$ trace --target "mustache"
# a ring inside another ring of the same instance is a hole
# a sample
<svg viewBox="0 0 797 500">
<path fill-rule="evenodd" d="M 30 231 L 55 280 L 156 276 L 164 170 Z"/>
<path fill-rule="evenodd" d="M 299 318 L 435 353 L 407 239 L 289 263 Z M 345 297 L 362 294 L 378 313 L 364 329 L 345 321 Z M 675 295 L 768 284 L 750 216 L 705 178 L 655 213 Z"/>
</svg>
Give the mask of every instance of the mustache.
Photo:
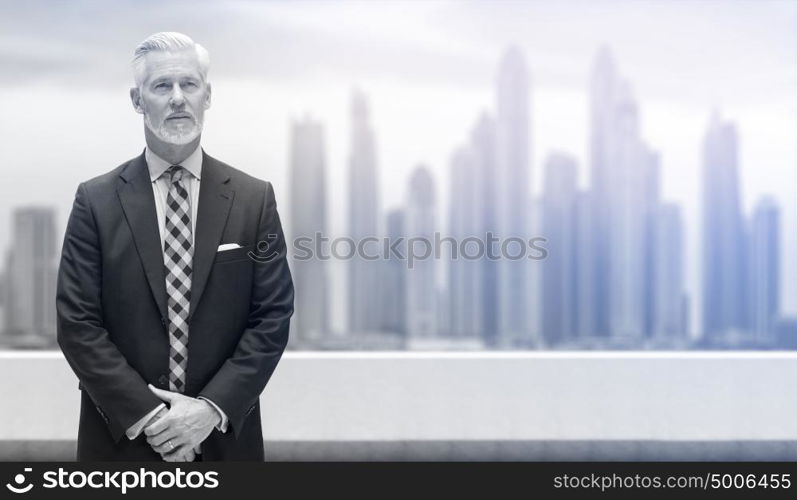
<svg viewBox="0 0 797 500">
<path fill-rule="evenodd" d="M 164 118 L 164 121 L 171 119 L 182 118 L 188 118 L 195 122 L 196 122 L 196 118 L 195 117 L 192 113 L 185 111 L 178 111 L 180 112 L 175 112 L 168 115 Z"/>
</svg>

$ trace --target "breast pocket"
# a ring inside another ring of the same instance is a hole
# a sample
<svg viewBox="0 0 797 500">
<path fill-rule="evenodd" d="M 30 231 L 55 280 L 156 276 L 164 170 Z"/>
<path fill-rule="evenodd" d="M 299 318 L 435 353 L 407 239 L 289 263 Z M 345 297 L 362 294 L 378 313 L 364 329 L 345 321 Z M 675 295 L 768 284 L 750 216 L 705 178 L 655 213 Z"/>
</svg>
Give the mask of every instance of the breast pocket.
<svg viewBox="0 0 797 500">
<path fill-rule="evenodd" d="M 213 263 L 216 264 L 246 260 L 251 260 L 249 253 L 255 249 L 255 245 L 246 245 L 238 248 L 217 252 Z"/>
</svg>

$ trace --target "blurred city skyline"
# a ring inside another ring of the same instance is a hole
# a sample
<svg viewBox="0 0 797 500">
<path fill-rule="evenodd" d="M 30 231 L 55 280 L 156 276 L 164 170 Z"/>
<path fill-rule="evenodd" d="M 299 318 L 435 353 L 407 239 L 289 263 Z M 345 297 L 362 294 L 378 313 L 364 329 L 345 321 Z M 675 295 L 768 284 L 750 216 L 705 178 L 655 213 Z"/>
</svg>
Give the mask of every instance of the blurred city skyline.
<svg viewBox="0 0 797 500">
<path fill-rule="evenodd" d="M 739 140 L 740 209 L 747 218 L 762 195 L 772 195 L 781 213 L 783 310 L 797 312 L 794 253 L 797 137 L 795 6 L 787 2 L 724 2 L 720 11 L 714 2 L 606 2 L 466 4 L 389 2 L 378 8 L 359 2 L 337 4 L 200 4 L 182 19 L 181 2 L 165 4 L 160 22 L 150 22 L 143 10 L 121 3 L 131 16 L 100 25 L 104 7 L 82 4 L 90 15 L 36 35 L 19 32 L 18 21 L 34 18 L 45 23 L 65 6 L 4 7 L 4 36 L 0 38 L 0 100 L 9 118 L 0 125 L 4 176 L 31 188 L 7 191 L 0 206 L 0 248 L 10 249 L 10 213 L 14 207 L 52 202 L 57 212 L 59 239 L 78 182 L 112 168 L 143 149 L 140 118 L 131 111 L 125 95 L 129 80 L 127 61 L 134 44 L 153 30 L 173 29 L 186 32 L 211 50 L 214 98 L 202 144 L 208 153 L 275 184 L 282 218 L 290 221 L 290 123 L 308 115 L 324 126 L 327 146 L 328 233 L 348 235 L 350 128 L 349 109 L 351 88 L 360 88 L 369 98 L 379 166 L 380 220 L 405 201 L 410 175 L 418 164 L 427 165 L 438 189 L 439 226 L 446 227 L 443 207 L 448 207 L 452 151 L 467 139 L 478 115 L 493 108 L 496 70 L 502 51 L 512 43 L 523 50 L 529 71 L 529 194 L 542 195 L 543 168 L 549 155 L 557 150 L 574 158 L 581 188 L 587 185 L 589 166 L 588 80 L 593 58 L 601 44 L 610 47 L 639 104 L 640 135 L 660 156 L 662 200 L 678 204 L 683 210 L 685 287 L 693 301 L 700 293 L 700 221 L 702 144 L 713 110 L 737 127 Z M 346 304 L 332 303 L 328 314 L 334 330 L 346 329 Z M 345 265 L 331 270 L 331 295 L 345 291 Z M 238 34 L 222 21 L 242 18 L 249 14 Z M 211 18 L 218 18 L 220 29 L 210 30 Z M 481 21 L 479 35 L 468 29 Z"/>
<path fill-rule="evenodd" d="M 322 124 L 307 118 L 292 125 L 291 171 L 292 215 L 289 225 L 294 239 L 293 266 L 297 294 L 293 345 L 298 348 L 411 349 L 595 349 L 794 348 L 797 320 L 784 314 L 780 290 L 783 279 L 782 210 L 770 195 L 761 196 L 750 219 L 742 212 L 738 128 L 714 110 L 703 136 L 701 151 L 701 287 L 690 295 L 685 284 L 687 234 L 681 205 L 661 198 L 661 153 L 641 137 L 640 105 L 608 46 L 597 51 L 589 81 L 590 149 L 590 185 L 579 187 L 579 163 L 566 152 L 551 152 L 545 163 L 543 195 L 534 198 L 528 188 L 529 160 L 528 68 L 523 52 L 516 46 L 504 51 L 496 79 L 496 107 L 476 118 L 470 137 L 451 154 L 451 198 L 447 206 L 439 203 L 437 182 L 426 165 L 418 163 L 406 186 L 405 203 L 380 221 L 379 157 L 368 98 L 358 89 L 351 96 L 352 131 L 349 160 L 349 230 L 344 238 L 330 242 L 327 226 L 326 143 Z M 545 256 L 537 262 L 509 257 L 504 242 L 515 239 L 522 247 L 536 237 L 544 238 Z M 329 293 L 330 271 L 336 262 L 347 267 L 347 289 L 343 298 Z M 349 317 L 345 329 L 334 330 L 326 313 L 328 303 L 343 299 Z M 456 249 L 469 239 L 499 258 L 456 259 Z M 348 255 L 337 259 L 309 258 L 305 248 L 317 247 L 327 240 L 323 254 Z M 425 258 L 407 262 L 400 254 L 416 254 L 416 242 Z M 448 250 L 437 244 L 444 226 Z M 384 247 L 399 251 L 386 257 L 381 249 L 384 234 Z"/>
</svg>

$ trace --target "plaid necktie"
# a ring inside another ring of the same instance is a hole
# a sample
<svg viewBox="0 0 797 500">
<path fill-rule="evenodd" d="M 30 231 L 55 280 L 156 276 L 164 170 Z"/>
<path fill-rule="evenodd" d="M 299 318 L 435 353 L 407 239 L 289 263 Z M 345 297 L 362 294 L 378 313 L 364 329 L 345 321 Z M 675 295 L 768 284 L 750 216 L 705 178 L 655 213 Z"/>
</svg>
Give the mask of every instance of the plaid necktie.
<svg viewBox="0 0 797 500">
<path fill-rule="evenodd" d="M 187 191 L 182 181 L 185 171 L 180 165 L 173 165 L 165 172 L 169 185 L 165 214 L 165 237 L 164 254 L 166 290 L 168 297 L 169 337 L 170 344 L 169 375 L 169 390 L 182 393 L 185 385 L 189 328 L 187 323 L 190 303 L 193 247 L 190 204 Z"/>
</svg>

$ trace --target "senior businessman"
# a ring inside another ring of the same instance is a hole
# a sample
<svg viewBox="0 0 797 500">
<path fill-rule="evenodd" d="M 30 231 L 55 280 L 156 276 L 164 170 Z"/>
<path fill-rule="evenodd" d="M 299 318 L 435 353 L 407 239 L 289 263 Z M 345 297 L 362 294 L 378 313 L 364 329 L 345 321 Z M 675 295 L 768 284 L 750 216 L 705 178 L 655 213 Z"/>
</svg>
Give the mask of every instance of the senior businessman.
<svg viewBox="0 0 797 500">
<path fill-rule="evenodd" d="M 264 460 L 259 397 L 276 367 L 287 344 L 290 318 L 293 311 L 293 286 L 286 258 L 286 247 L 271 184 L 248 175 L 206 154 L 200 146 L 204 113 L 211 104 L 208 52 L 185 34 L 166 32 L 151 35 L 135 49 L 133 63 L 135 86 L 129 90 L 134 110 L 143 115 L 145 152 L 106 173 L 79 184 L 65 234 L 57 284 L 57 338 L 67 360 L 80 382 L 81 400 L 77 453 L 78 460 Z"/>
</svg>

